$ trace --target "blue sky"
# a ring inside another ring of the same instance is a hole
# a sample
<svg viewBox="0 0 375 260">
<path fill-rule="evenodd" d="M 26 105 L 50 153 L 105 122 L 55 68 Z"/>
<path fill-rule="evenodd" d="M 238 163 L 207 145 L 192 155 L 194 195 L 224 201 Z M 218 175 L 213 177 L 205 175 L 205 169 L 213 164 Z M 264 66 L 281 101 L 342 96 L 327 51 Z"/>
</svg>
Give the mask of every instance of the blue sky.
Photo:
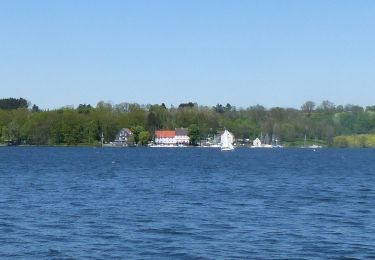
<svg viewBox="0 0 375 260">
<path fill-rule="evenodd" d="M 210 0 L 169 1 L 138 0 L 134 1 L 120 0 L 72 0 L 56 1 L 34 0 L 2 0 L 0 6 L 0 97 L 23 97 L 43 108 L 55 108 L 83 103 L 96 105 L 97 101 L 151 103 L 164 103 L 168 105 L 191 101 L 204 105 L 227 103 L 240 107 L 244 107 L 259 104 L 269 107 L 300 107 L 303 102 L 311 100 L 317 103 L 327 99 L 337 104 L 375 105 L 375 81 L 375 1 L 316 0 L 312 1 L 289 0 L 234 0 L 230 1 Z"/>
</svg>

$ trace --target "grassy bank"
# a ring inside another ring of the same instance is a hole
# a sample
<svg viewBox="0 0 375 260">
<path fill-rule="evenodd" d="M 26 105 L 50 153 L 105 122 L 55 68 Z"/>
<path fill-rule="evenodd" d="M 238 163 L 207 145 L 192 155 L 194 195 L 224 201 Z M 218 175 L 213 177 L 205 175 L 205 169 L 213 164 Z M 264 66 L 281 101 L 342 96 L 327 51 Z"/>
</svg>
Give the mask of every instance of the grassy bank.
<svg viewBox="0 0 375 260">
<path fill-rule="evenodd" d="M 300 140 L 292 141 L 288 142 L 286 141 L 281 143 L 285 146 L 283 147 L 302 147 L 306 146 L 317 145 L 324 146 L 324 147 L 328 146 L 326 142 L 324 140 L 314 139 L 307 139 L 306 142 L 302 139 Z"/>
<path fill-rule="evenodd" d="M 334 147 L 341 147 L 343 148 L 348 147 L 352 147 L 363 148 L 367 147 L 371 148 L 375 148 L 375 134 L 365 134 L 361 135 L 348 135 L 336 136 L 334 139 L 334 144 L 333 142 Z"/>
</svg>

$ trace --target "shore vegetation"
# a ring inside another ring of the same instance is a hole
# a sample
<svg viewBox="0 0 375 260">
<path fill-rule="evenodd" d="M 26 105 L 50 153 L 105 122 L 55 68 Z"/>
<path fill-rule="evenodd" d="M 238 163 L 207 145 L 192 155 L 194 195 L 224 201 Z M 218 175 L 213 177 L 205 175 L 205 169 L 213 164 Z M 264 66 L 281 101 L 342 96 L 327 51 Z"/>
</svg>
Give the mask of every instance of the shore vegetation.
<svg viewBox="0 0 375 260">
<path fill-rule="evenodd" d="M 0 143 L 7 144 L 40 145 L 100 145 L 102 134 L 105 143 L 112 142 L 119 130 L 125 127 L 131 129 L 134 135 L 135 142 L 139 145 L 146 145 L 153 137 L 155 130 L 162 129 L 172 129 L 180 127 L 188 128 L 193 145 L 197 145 L 203 140 L 213 136 L 220 131 L 227 129 L 234 134 L 238 142 L 250 142 L 260 136 L 274 138 L 286 146 L 301 146 L 307 143 L 338 147 L 375 147 L 375 106 L 362 107 L 357 105 L 336 105 L 329 101 L 324 101 L 318 105 L 311 101 L 307 101 L 298 108 L 284 108 L 278 107 L 266 108 L 261 105 L 254 105 L 244 108 L 234 106 L 230 104 L 218 104 L 214 106 L 204 106 L 191 102 L 183 103 L 178 106 L 167 107 L 164 103 L 143 105 L 134 103 L 125 103 L 116 104 L 100 101 L 96 105 L 82 104 L 76 107 L 69 106 L 56 109 L 42 109 L 23 98 L 6 98 L 0 100 Z"/>
</svg>

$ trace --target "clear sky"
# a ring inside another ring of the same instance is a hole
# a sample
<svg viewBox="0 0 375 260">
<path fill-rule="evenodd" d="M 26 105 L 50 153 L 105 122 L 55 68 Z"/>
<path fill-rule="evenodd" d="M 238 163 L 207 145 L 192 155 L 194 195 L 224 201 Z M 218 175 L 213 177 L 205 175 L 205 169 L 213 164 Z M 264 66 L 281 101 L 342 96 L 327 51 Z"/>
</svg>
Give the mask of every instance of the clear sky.
<svg viewBox="0 0 375 260">
<path fill-rule="evenodd" d="M 229 103 L 240 108 L 258 104 L 268 107 L 300 107 L 303 102 L 311 100 L 317 103 L 327 99 L 337 104 L 375 105 L 375 1 L 371 0 L 302 0 L 258 0 L 177 0 L 69 0 L 57 1 L 35 0 L 0 0 L 0 98 L 23 97 L 43 108 L 55 108 L 83 103 L 95 105 L 100 100 L 116 103 L 124 102 L 177 104 L 192 101 L 202 105 L 214 105 L 218 103 Z"/>
</svg>

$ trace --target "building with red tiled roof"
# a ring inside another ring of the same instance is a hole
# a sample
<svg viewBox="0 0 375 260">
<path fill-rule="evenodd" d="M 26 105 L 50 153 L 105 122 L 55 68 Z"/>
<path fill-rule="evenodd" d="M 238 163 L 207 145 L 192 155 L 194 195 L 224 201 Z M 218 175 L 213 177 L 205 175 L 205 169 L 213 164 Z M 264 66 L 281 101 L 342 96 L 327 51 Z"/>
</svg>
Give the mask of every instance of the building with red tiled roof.
<svg viewBox="0 0 375 260">
<path fill-rule="evenodd" d="M 158 138 L 174 138 L 176 134 L 176 131 L 172 130 L 159 130 L 155 131 L 155 137 Z"/>
<path fill-rule="evenodd" d="M 187 134 L 187 129 L 185 128 L 176 128 L 176 130 L 159 130 L 155 131 L 155 143 L 158 145 L 180 145 L 178 144 L 188 145 L 189 143 L 189 138 Z"/>
</svg>

